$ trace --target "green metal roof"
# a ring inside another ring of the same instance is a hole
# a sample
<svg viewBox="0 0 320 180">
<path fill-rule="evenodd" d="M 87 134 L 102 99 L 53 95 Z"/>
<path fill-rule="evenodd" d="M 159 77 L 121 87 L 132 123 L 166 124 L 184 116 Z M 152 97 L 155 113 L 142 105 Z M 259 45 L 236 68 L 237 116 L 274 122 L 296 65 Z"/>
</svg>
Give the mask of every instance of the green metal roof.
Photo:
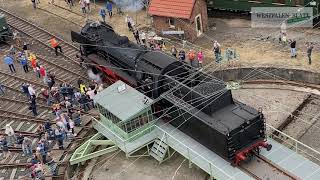
<svg viewBox="0 0 320 180">
<path fill-rule="evenodd" d="M 114 115 L 118 117 L 121 121 L 125 121 L 140 112 L 154 101 L 140 92 L 121 81 L 118 81 L 113 84 L 104 90 L 97 94 L 94 98 L 94 102 L 99 104 Z M 125 86 L 124 90 L 119 92 L 119 88 L 123 87 Z M 147 104 L 143 103 L 145 102 L 144 98 L 148 99 L 148 103 Z"/>
</svg>

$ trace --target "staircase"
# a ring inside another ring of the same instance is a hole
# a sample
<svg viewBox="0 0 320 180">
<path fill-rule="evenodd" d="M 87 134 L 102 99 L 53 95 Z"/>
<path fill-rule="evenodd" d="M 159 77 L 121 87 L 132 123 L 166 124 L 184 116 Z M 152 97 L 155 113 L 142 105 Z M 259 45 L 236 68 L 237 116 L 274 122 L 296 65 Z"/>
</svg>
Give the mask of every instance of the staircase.
<svg viewBox="0 0 320 180">
<path fill-rule="evenodd" d="M 157 138 L 154 143 L 150 151 L 150 155 L 156 159 L 160 163 L 162 163 L 165 159 L 167 153 L 169 149 L 169 146 L 164 142 Z"/>
</svg>

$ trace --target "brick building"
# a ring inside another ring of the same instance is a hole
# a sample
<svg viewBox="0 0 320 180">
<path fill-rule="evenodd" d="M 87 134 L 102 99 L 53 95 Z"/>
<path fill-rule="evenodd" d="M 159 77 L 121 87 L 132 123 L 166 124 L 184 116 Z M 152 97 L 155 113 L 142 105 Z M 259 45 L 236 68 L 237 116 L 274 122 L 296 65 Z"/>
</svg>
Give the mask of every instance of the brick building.
<svg viewBox="0 0 320 180">
<path fill-rule="evenodd" d="M 153 26 L 156 30 L 158 34 L 171 36 L 174 35 L 180 35 L 185 37 L 188 41 L 193 41 L 208 29 L 208 21 L 206 0 L 151 0 L 150 5 L 148 10 L 148 14 L 152 16 L 152 20 Z"/>
</svg>

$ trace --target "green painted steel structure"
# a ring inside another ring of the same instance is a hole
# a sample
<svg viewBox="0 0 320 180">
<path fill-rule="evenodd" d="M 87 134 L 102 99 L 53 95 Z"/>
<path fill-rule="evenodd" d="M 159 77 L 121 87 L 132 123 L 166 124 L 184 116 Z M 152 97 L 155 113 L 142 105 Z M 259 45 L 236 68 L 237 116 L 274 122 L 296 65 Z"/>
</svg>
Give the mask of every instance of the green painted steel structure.
<svg viewBox="0 0 320 180">
<path fill-rule="evenodd" d="M 77 148 L 73 154 L 70 159 L 70 164 L 72 165 L 81 163 L 93 158 L 112 152 L 116 151 L 118 149 L 111 140 L 98 140 L 104 137 L 101 133 L 97 133 L 83 144 L 79 147 Z M 95 151 L 95 148 L 98 146 L 103 146 L 107 147 L 100 150 Z"/>
</svg>

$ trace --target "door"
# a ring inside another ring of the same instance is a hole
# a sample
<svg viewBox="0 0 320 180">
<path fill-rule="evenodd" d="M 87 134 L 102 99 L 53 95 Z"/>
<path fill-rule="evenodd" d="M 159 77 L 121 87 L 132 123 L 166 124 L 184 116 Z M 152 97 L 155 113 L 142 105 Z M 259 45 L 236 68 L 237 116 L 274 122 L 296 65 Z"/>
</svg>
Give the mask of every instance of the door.
<svg viewBox="0 0 320 180">
<path fill-rule="evenodd" d="M 195 18 L 196 26 L 197 36 L 199 36 L 203 33 L 202 22 L 201 18 L 201 14 L 197 15 Z"/>
</svg>

